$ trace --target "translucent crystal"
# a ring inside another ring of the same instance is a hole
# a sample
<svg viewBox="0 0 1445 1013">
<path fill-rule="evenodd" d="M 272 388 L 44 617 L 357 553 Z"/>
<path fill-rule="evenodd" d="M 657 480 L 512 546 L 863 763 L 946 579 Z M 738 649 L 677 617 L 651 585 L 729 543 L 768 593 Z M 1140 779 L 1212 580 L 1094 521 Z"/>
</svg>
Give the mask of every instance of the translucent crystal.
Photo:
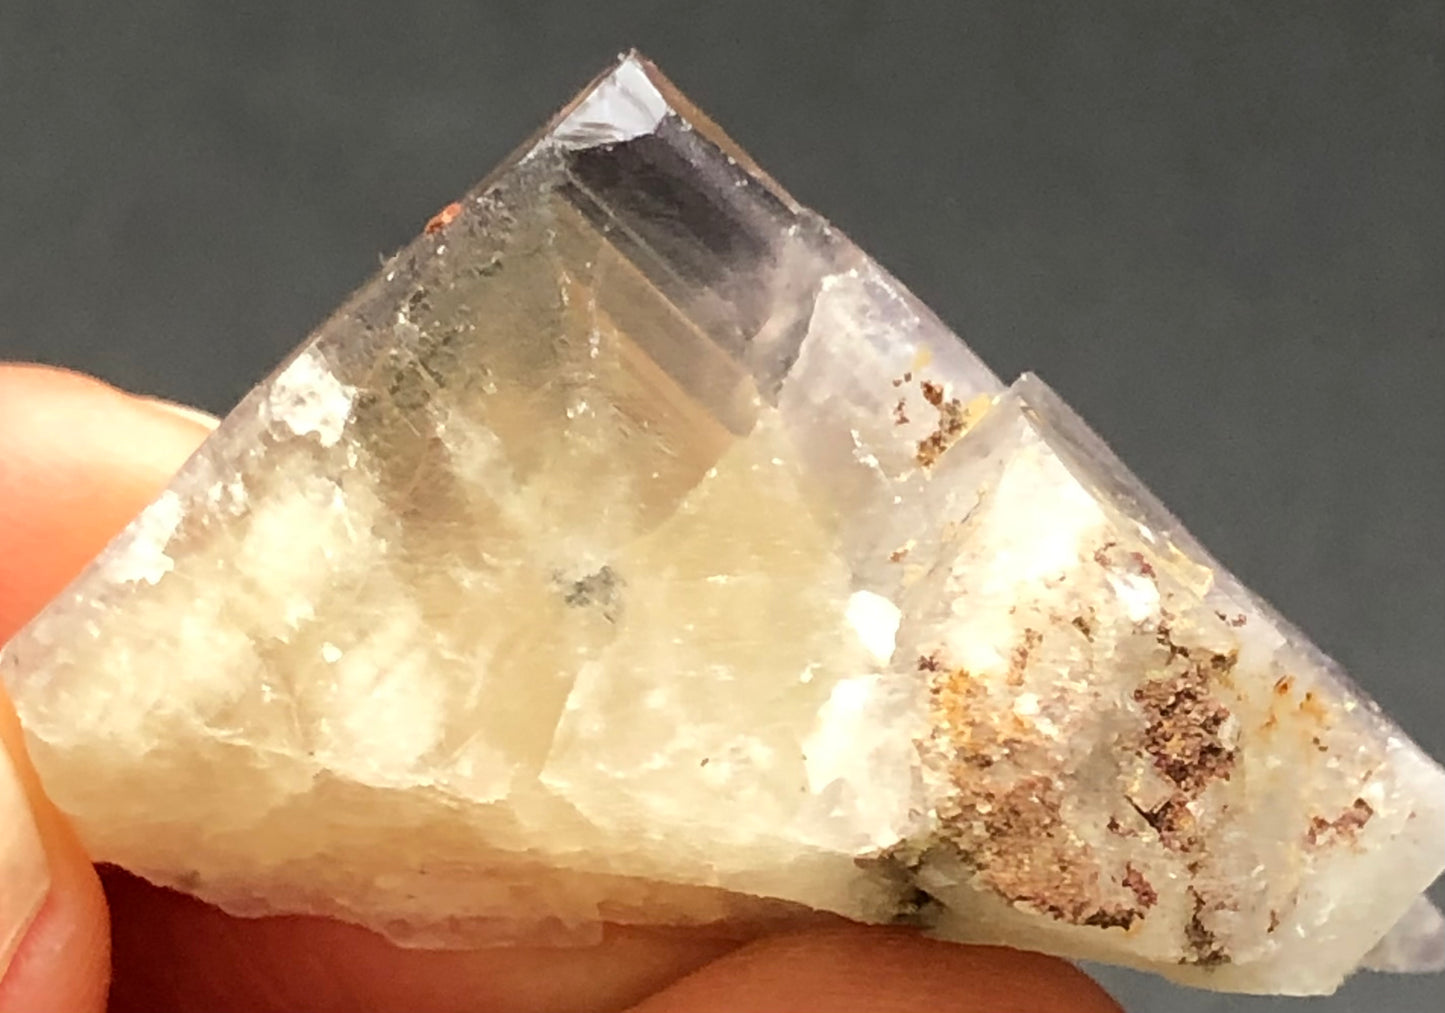
<svg viewBox="0 0 1445 1013">
<path fill-rule="evenodd" d="M 1140 966 L 1207 988 L 1292 993 L 1328 992 L 1361 963 L 1400 971 L 1440 966 L 1443 923 L 1420 895 L 1445 865 L 1445 773 L 1378 712 L 1333 664 L 1211 559 L 1040 380 L 1027 376 L 1007 388 L 898 283 L 816 215 L 798 206 L 640 57 L 628 56 L 384 269 L 236 409 L 169 488 L 71 588 L 0 653 L 37 769 L 96 855 L 245 915 L 301 911 L 347 918 L 412 946 L 594 937 L 604 921 L 762 928 L 833 915 Z"/>
</svg>

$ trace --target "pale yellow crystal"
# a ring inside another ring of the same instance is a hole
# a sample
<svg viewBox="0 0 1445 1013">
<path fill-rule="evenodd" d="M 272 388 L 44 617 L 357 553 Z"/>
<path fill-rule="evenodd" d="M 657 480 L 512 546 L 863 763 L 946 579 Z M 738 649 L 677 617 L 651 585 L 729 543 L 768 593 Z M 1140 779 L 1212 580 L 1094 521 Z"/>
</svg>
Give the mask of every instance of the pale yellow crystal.
<svg viewBox="0 0 1445 1013">
<path fill-rule="evenodd" d="M 414 946 L 595 938 L 605 921 L 759 929 L 839 916 L 1142 966 L 1208 988 L 1303 993 L 1328 991 L 1359 964 L 1421 970 L 1436 962 L 1445 927 L 1418 897 L 1445 865 L 1445 776 L 1321 654 L 1210 559 L 1041 382 L 1026 376 L 1008 389 L 888 274 L 776 186 L 640 58 L 627 57 L 463 202 L 457 218 L 403 250 L 230 416 L 171 486 L 65 594 L 0 653 L 37 768 L 96 856 L 247 915 L 300 911 L 346 918 Z"/>
</svg>

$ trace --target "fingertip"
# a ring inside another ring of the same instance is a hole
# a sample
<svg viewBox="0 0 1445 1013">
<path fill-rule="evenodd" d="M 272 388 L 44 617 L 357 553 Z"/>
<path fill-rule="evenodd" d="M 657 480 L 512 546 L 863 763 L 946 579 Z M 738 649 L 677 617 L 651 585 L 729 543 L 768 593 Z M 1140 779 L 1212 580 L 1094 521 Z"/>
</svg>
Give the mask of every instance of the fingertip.
<svg viewBox="0 0 1445 1013">
<path fill-rule="evenodd" d="M 219 425 L 220 419 L 208 413 L 192 407 L 156 397 L 140 396 L 134 398 L 147 407 L 170 415 L 177 419 L 199 428 L 206 433 L 210 433 Z"/>
<path fill-rule="evenodd" d="M 1098 985 L 1068 963 L 1038 954 L 988 947 L 966 946 L 929 940 L 908 931 L 857 927 L 762 940 L 712 963 L 633 1008 L 633 1013 L 727 1013 L 744 1008 L 755 1013 L 786 1013 L 838 1009 L 861 1013 L 1121 1013 L 1120 1008 Z"/>
<path fill-rule="evenodd" d="M 0 365 L 0 641 L 6 638 L 58 593 L 102 547 L 164 487 L 168 480 L 207 435 L 213 423 L 207 416 L 151 399 L 135 397 L 83 375 L 39 366 Z"/>
</svg>

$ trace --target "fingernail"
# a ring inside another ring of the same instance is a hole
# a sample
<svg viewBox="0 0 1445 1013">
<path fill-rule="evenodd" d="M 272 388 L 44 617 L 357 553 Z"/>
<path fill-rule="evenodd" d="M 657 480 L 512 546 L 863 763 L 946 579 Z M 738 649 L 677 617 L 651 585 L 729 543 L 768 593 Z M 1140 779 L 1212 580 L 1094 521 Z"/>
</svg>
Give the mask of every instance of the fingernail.
<svg viewBox="0 0 1445 1013">
<path fill-rule="evenodd" d="M 209 429 L 215 429 L 219 424 L 220 420 L 216 417 L 200 410 L 163 399 L 152 397 L 142 397 L 141 400 L 154 407 L 192 422 L 197 423 Z"/>
<path fill-rule="evenodd" d="M 0 744 L 0 979 L 4 976 L 27 930 L 42 906 L 50 886 L 49 867 L 24 789 L 7 751 Z"/>
</svg>

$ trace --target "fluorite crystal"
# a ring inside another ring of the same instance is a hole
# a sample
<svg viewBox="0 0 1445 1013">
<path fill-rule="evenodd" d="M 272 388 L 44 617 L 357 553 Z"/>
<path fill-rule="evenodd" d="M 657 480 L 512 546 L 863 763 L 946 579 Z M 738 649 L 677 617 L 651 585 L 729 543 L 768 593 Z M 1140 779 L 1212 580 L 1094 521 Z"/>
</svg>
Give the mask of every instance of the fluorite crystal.
<svg viewBox="0 0 1445 1013">
<path fill-rule="evenodd" d="M 309 911 L 358 922 L 411 946 L 595 937 L 603 921 L 761 928 L 831 915 L 1150 968 L 1182 982 L 1232 991 L 1326 993 L 1364 961 L 1397 969 L 1439 967 L 1445 942 L 1438 913 L 1419 897 L 1445 865 L 1445 774 L 1300 634 L 1214 562 L 1043 383 L 1029 375 L 1006 387 L 903 287 L 815 214 L 800 207 L 638 56 L 627 56 L 367 284 L 228 418 L 160 498 L 0 658 L 39 771 L 96 856 L 246 915 Z"/>
</svg>

